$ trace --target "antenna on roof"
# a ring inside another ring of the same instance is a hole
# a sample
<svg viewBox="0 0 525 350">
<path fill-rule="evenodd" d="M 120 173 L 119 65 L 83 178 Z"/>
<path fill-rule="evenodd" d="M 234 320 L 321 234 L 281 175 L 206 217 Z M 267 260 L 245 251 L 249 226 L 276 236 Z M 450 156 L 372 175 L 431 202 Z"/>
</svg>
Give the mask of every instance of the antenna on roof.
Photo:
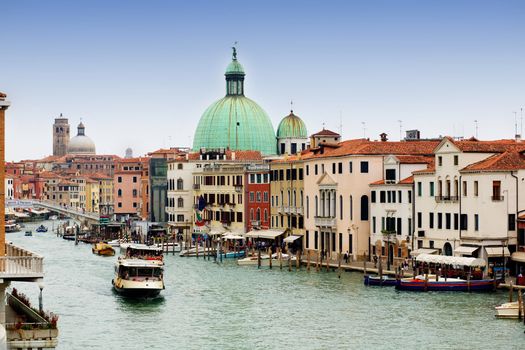
<svg viewBox="0 0 525 350">
<path fill-rule="evenodd" d="M 474 120 L 475 126 L 475 138 L 478 139 L 478 120 Z"/>
<path fill-rule="evenodd" d="M 398 120 L 399 125 L 400 141 L 402 140 L 402 120 Z"/>
</svg>

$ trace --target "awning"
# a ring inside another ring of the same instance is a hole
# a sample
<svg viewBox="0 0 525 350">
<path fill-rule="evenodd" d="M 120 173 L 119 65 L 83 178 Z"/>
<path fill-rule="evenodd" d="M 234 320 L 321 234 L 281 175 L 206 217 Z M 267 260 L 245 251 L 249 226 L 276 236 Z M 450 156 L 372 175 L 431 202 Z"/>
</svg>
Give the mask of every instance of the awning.
<svg viewBox="0 0 525 350">
<path fill-rule="evenodd" d="M 203 232 L 199 233 L 202 234 L 207 234 L 209 236 L 219 236 L 225 233 L 225 231 L 223 230 L 210 230 L 211 231 L 207 233 Z"/>
<path fill-rule="evenodd" d="M 241 240 L 246 239 L 243 236 L 237 235 L 230 233 L 226 233 L 228 234 L 224 234 L 222 238 L 226 240 Z"/>
<path fill-rule="evenodd" d="M 291 235 L 289 236 L 285 238 L 284 238 L 283 242 L 289 243 L 293 242 L 298 239 L 302 237 L 303 236 L 299 236 Z"/>
<path fill-rule="evenodd" d="M 455 254 L 470 255 L 478 249 L 479 249 L 479 246 L 474 246 L 476 247 L 470 246 L 459 246 L 454 250 Z"/>
<path fill-rule="evenodd" d="M 437 249 L 423 248 L 418 248 L 420 249 L 413 250 L 411 253 L 412 256 L 417 256 L 421 254 L 433 254 L 437 253 L 438 250 Z"/>
<path fill-rule="evenodd" d="M 518 262 L 525 263 L 525 252 L 513 252 L 511 258 L 512 260 Z"/>
<path fill-rule="evenodd" d="M 246 235 L 247 238 L 256 238 L 273 239 L 285 233 L 287 231 L 273 230 L 255 230 L 248 232 Z"/>
<path fill-rule="evenodd" d="M 498 246 L 494 247 L 485 247 L 486 251 L 487 251 L 487 255 L 489 258 L 492 257 L 502 257 L 502 256 L 506 257 L 510 257 L 511 254 L 510 253 L 509 249 L 506 247 L 501 246 Z"/>
<path fill-rule="evenodd" d="M 417 256 L 416 261 L 430 263 L 446 265 L 457 265 L 474 267 L 481 266 L 485 266 L 486 264 L 485 260 L 476 258 L 468 257 L 458 257 L 438 255 L 425 254 L 421 254 Z"/>
</svg>

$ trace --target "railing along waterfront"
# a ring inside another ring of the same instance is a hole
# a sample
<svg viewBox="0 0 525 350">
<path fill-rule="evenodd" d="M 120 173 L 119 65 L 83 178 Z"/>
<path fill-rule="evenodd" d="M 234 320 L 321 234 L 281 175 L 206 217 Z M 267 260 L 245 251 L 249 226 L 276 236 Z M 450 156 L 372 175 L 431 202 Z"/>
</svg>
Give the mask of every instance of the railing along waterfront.
<svg viewBox="0 0 525 350">
<path fill-rule="evenodd" d="M 43 277 L 43 257 L 24 249 L 8 243 L 6 245 L 6 256 L 0 257 L 0 278 L 8 278 L 10 277 L 15 278 L 19 277 L 23 278 L 26 277 L 30 278 L 35 277 L 33 278 Z"/>
</svg>

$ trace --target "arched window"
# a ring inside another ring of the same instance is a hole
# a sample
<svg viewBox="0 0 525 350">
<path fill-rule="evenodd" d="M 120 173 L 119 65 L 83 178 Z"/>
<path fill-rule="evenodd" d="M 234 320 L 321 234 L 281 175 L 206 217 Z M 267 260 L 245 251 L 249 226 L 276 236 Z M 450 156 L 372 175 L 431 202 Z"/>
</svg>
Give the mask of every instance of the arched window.
<svg viewBox="0 0 525 350">
<path fill-rule="evenodd" d="M 319 216 L 318 213 L 318 197 L 316 194 L 315 199 L 315 216 Z"/>
<path fill-rule="evenodd" d="M 443 250 L 444 255 L 447 256 L 452 256 L 452 247 L 450 243 L 448 242 L 447 241 L 444 245 Z"/>
<path fill-rule="evenodd" d="M 260 221 L 261 217 L 261 212 L 260 208 L 257 208 L 256 216 L 256 220 L 259 221 Z"/>
<path fill-rule="evenodd" d="M 184 202 L 183 198 L 178 198 L 177 202 L 177 206 L 180 208 L 184 206 Z"/>
<path fill-rule="evenodd" d="M 177 190 L 183 190 L 183 181 L 180 177 L 177 181 Z"/>
<path fill-rule="evenodd" d="M 351 195 L 349 200 L 350 216 L 350 220 L 353 220 L 353 198 Z"/>
<path fill-rule="evenodd" d="M 343 198 L 341 194 L 339 198 L 340 209 L 339 214 L 340 212 L 340 220 L 343 220 Z"/>
<path fill-rule="evenodd" d="M 292 206 L 290 192 L 290 190 L 288 190 L 287 193 L 287 200 L 288 200 L 287 204 L 288 206 Z"/>
<path fill-rule="evenodd" d="M 179 170 L 183 169 L 183 164 L 181 164 L 179 163 L 177 167 Z"/>
<path fill-rule="evenodd" d="M 293 190 L 293 206 L 296 206 L 297 205 L 296 196 L 296 190 Z"/>
<path fill-rule="evenodd" d="M 254 213 L 253 209 L 254 208 L 250 209 L 250 220 L 253 220 L 254 218 Z"/>
<path fill-rule="evenodd" d="M 303 207 L 304 205 L 303 192 L 301 189 L 300 194 L 300 206 Z"/>
<path fill-rule="evenodd" d="M 122 195 L 122 189 L 118 189 L 117 193 L 118 197 L 121 197 Z"/>
<path fill-rule="evenodd" d="M 368 220 L 369 215 L 368 200 L 368 196 L 364 195 L 361 198 L 361 220 L 365 221 Z"/>
<path fill-rule="evenodd" d="M 264 209 L 264 221 L 267 222 L 268 220 L 268 213 L 267 209 Z"/>
<path fill-rule="evenodd" d="M 306 196 L 306 217 L 309 218 L 309 196 Z"/>
</svg>

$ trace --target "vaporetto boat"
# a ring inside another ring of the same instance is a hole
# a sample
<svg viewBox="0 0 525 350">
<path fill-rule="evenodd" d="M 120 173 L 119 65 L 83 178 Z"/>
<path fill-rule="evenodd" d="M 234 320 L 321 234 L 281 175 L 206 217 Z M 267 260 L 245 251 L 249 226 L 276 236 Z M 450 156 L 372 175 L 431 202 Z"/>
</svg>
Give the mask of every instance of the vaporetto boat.
<svg viewBox="0 0 525 350">
<path fill-rule="evenodd" d="M 163 262 L 160 260 L 149 260 L 130 258 L 119 258 L 115 265 L 115 277 L 112 282 L 115 291 L 122 295 L 134 297 L 156 297 L 165 287 L 163 279 Z"/>
</svg>

